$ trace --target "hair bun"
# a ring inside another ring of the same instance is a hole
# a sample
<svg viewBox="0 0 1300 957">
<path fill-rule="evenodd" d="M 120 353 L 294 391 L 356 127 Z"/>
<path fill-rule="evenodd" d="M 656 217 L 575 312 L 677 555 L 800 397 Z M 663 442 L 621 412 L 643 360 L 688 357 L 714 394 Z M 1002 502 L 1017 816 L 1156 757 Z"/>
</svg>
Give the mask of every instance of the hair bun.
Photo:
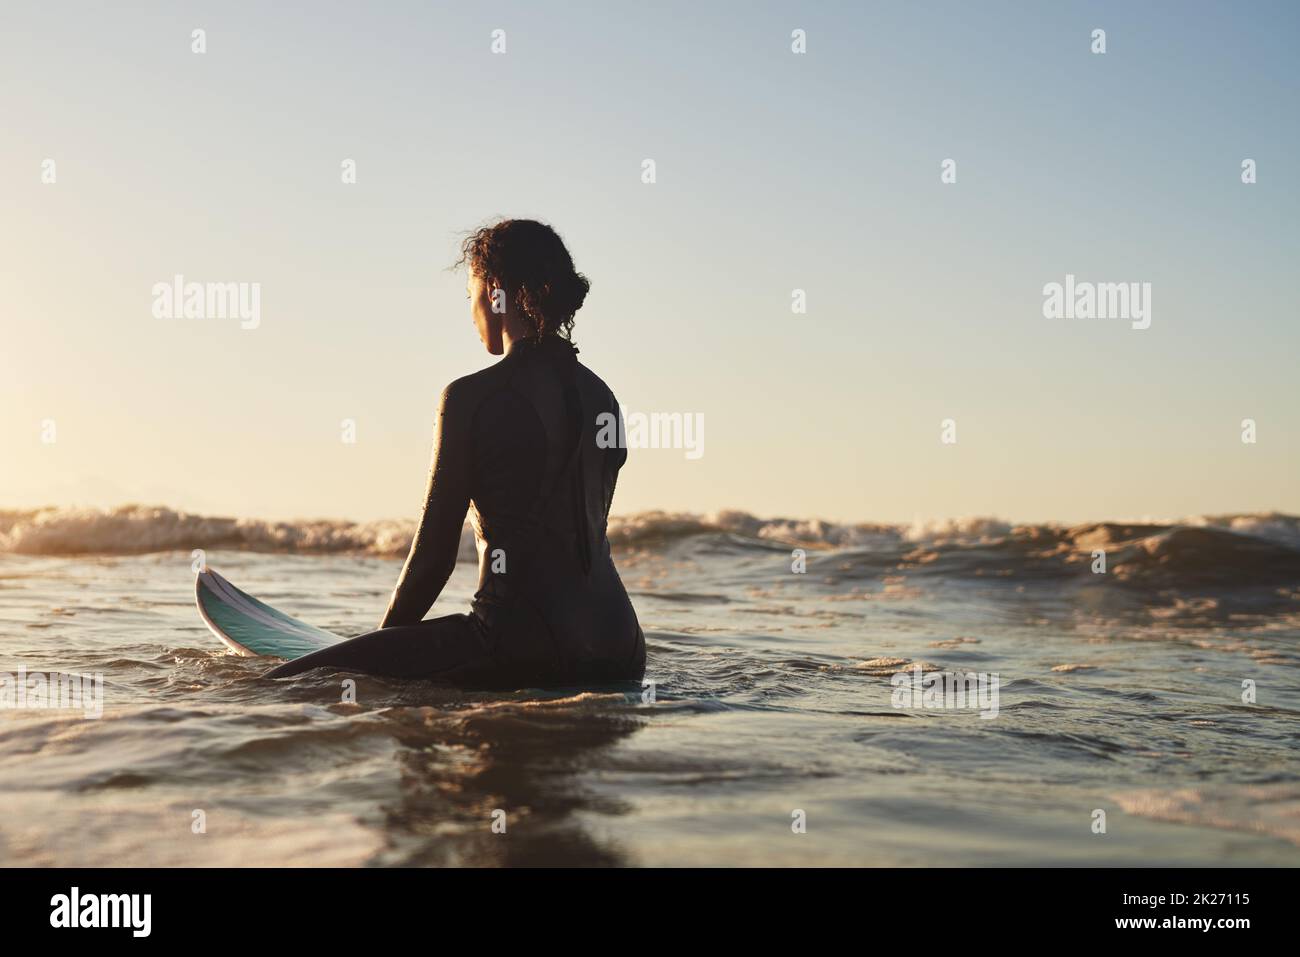
<svg viewBox="0 0 1300 957">
<path fill-rule="evenodd" d="M 570 316 L 578 311 L 582 307 L 591 284 L 582 274 L 575 271 L 561 280 L 558 284 L 558 288 L 553 288 L 552 292 L 556 313 Z"/>
</svg>

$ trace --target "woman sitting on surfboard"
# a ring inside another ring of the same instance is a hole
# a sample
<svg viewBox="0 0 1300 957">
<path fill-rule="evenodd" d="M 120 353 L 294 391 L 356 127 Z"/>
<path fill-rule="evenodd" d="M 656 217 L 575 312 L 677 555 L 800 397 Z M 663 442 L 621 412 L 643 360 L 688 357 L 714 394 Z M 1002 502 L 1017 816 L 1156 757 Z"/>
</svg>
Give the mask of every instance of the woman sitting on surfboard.
<svg viewBox="0 0 1300 957">
<path fill-rule="evenodd" d="M 477 231 L 463 243 L 461 264 L 468 266 L 468 291 L 474 323 L 489 354 L 505 356 L 491 367 L 453 381 L 443 392 L 435 426 L 433 458 L 422 518 L 380 629 L 290 661 L 267 673 L 278 678 L 321 667 L 405 678 L 423 678 L 478 688 L 572 685 L 642 678 L 646 646 L 635 613 L 612 561 L 605 528 L 618 474 L 627 450 L 597 442 L 599 416 L 619 413 L 615 397 L 601 379 L 579 362 L 568 334 L 589 287 L 555 230 L 532 220 L 507 220 Z M 479 552 L 479 587 L 468 613 L 423 620 L 454 569 L 467 508 L 470 512 Z"/>
</svg>

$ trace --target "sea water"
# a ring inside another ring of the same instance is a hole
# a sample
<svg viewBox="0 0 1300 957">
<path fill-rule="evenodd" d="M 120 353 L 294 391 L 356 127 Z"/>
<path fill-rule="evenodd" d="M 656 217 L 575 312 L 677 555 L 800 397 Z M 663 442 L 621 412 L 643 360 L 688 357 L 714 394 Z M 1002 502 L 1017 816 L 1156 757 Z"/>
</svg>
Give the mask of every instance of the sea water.
<svg viewBox="0 0 1300 957">
<path fill-rule="evenodd" d="M 166 509 L 0 513 L 0 673 L 99 677 L 101 709 L 0 706 L 0 860 L 10 865 L 691 865 L 1300 864 L 1300 656 L 1300 520 L 1278 515 L 1197 518 L 1175 523 L 1013 527 L 990 519 L 917 528 L 653 513 L 617 519 L 610 528 L 617 562 L 647 635 L 647 682 L 623 686 L 486 694 L 367 677 L 315 673 L 276 682 L 261 677 L 269 661 L 229 656 L 201 622 L 193 602 L 193 552 L 247 591 L 298 618 L 345 635 L 376 627 L 411 534 L 405 523 L 266 523 L 186 515 Z M 469 541 L 434 615 L 466 610 L 475 583 Z M 964 706 L 948 705 L 949 675 L 985 690 Z"/>
</svg>

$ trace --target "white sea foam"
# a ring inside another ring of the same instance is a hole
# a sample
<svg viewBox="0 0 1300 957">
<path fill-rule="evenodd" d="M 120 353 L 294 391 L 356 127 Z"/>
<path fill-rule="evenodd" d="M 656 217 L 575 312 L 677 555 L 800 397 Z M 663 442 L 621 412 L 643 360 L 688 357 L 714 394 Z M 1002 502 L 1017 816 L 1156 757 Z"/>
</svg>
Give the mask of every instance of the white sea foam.
<svg viewBox="0 0 1300 957">
<path fill-rule="evenodd" d="M 49 555 L 135 553 L 217 547 L 260 551 L 316 554 L 355 553 L 382 556 L 403 556 L 409 548 L 416 524 L 410 519 L 359 522 L 329 519 L 278 521 L 200 515 L 161 506 L 129 505 L 106 509 L 55 507 L 22 511 L 0 511 L 0 552 Z M 615 547 L 656 548 L 693 536 L 722 533 L 746 539 L 819 548 L 892 548 L 912 545 L 969 546 L 1051 537 L 1080 542 L 1114 538 L 1116 523 L 1070 527 L 1050 524 L 1018 526 L 994 517 L 918 520 L 908 524 L 840 523 L 814 518 L 762 518 L 736 509 L 704 514 L 651 511 L 611 517 L 608 535 Z M 1216 529 L 1300 550 L 1300 516 L 1262 513 L 1218 516 L 1196 516 L 1176 522 L 1158 523 L 1161 530 L 1182 527 Z M 462 539 L 462 559 L 473 558 L 472 536 L 467 526 Z"/>
</svg>

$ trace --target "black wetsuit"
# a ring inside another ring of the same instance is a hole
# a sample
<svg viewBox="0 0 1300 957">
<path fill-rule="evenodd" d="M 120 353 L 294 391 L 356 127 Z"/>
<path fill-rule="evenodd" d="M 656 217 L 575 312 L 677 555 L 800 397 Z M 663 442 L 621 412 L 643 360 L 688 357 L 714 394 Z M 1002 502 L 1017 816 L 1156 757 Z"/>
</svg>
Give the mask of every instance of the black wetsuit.
<svg viewBox="0 0 1300 957">
<path fill-rule="evenodd" d="M 627 456 L 625 447 L 601 448 L 597 441 L 603 413 L 620 414 L 609 387 L 577 360 L 575 347 L 553 335 L 540 342 L 518 341 L 498 364 L 453 382 L 443 393 L 436 427 L 435 448 L 423 517 L 380 629 L 278 666 L 268 675 L 280 677 L 319 667 L 406 678 L 424 678 L 475 688 L 565 686 L 641 679 L 645 668 L 645 638 L 611 558 L 606 526 L 617 475 Z M 469 612 L 422 621 L 454 569 L 466 512 L 472 502 L 471 517 L 479 553 L 479 587 Z"/>
</svg>

